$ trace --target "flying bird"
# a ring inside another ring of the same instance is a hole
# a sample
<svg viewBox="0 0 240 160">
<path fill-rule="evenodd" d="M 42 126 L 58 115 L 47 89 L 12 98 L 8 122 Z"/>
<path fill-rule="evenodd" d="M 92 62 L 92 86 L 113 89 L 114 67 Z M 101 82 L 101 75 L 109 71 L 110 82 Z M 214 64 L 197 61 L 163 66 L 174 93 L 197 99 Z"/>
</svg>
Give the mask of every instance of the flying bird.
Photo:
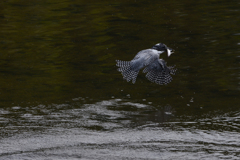
<svg viewBox="0 0 240 160">
<path fill-rule="evenodd" d="M 130 61 L 126 61 L 116 60 L 117 64 L 115 65 L 118 66 L 118 71 L 122 73 L 124 79 L 128 82 L 132 80 L 133 85 L 136 81 L 137 76 L 140 70 L 140 69 L 144 68 L 143 73 L 146 73 L 146 78 L 150 81 L 157 84 L 161 85 L 170 83 L 172 80 L 171 74 L 174 75 L 176 71 L 176 69 L 172 66 L 167 66 L 165 61 L 163 59 L 159 59 L 160 54 L 167 52 L 168 56 L 172 54 L 174 50 L 168 47 L 164 44 L 163 43 L 159 43 L 155 45 L 152 48 L 143 50 L 137 53 L 137 55 Z"/>
</svg>

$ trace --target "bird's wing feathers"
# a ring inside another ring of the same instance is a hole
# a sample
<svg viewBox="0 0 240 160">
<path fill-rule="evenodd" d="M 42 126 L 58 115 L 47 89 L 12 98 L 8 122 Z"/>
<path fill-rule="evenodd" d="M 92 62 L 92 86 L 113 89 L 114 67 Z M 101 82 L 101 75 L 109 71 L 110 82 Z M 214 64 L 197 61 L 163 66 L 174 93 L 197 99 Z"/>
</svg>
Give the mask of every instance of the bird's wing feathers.
<svg viewBox="0 0 240 160">
<path fill-rule="evenodd" d="M 162 84 L 166 84 L 172 81 L 172 78 L 170 74 L 174 74 L 175 73 L 175 69 L 174 71 L 173 67 L 167 67 L 165 61 L 161 59 L 157 59 L 155 60 L 147 66 L 146 67 L 143 71 L 145 73 L 147 73 L 146 76 L 147 79 L 152 82 L 162 85 Z"/>
<path fill-rule="evenodd" d="M 134 70 L 132 67 L 132 61 L 126 61 L 116 60 L 117 64 L 116 64 L 119 68 L 118 67 L 118 71 L 122 73 L 124 80 L 125 78 L 128 82 L 132 80 L 132 83 L 135 83 L 136 81 L 136 80 L 139 70 L 134 69 L 136 70 Z"/>
<path fill-rule="evenodd" d="M 170 67 L 166 66 L 166 62 L 164 60 L 160 59 L 159 58 L 159 53 L 156 51 L 149 49 L 146 50 L 143 50 L 139 52 L 138 53 L 134 58 L 133 60 L 129 61 L 124 61 L 116 60 L 117 64 L 115 64 L 119 67 L 118 69 L 122 74 L 124 79 L 128 81 L 132 81 L 134 84 L 136 81 L 136 79 L 140 69 L 145 68 L 142 72 L 147 73 L 146 76 L 149 81 L 159 84 L 165 84 L 169 83 L 172 79 L 173 78 L 169 75 L 175 73 L 176 69 L 173 68 L 175 67 Z"/>
</svg>

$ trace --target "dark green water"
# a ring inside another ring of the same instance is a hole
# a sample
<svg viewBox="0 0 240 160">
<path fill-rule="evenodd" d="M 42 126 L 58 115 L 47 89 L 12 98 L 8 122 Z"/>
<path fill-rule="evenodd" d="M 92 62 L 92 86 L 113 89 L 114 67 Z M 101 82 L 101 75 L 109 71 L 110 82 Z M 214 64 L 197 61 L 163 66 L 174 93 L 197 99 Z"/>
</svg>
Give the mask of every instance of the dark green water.
<svg viewBox="0 0 240 160">
<path fill-rule="evenodd" d="M 240 92 L 240 1 L 217 1 L 147 1 L 139 0 L 99 1 L 69 0 L 29 1 L 21 2 L 13 0 L 0 2 L 0 137 L 0 159 L 153 159 L 240 159 L 240 102 L 239 98 Z M 152 83 L 146 79 L 144 74 L 140 73 L 135 84 L 129 83 L 122 79 L 122 75 L 117 70 L 115 59 L 130 61 L 138 51 L 149 48 L 160 42 L 164 43 L 175 50 L 174 54 L 169 57 L 165 54 L 160 56 L 170 65 L 176 65 L 177 71 L 172 82 L 163 86 Z"/>
</svg>

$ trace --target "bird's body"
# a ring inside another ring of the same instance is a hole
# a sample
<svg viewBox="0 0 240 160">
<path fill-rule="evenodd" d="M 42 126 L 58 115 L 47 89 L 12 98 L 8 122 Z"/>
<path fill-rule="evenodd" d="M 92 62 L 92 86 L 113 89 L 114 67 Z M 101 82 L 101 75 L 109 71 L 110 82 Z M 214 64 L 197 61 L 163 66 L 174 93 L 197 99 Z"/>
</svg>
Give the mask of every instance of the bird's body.
<svg viewBox="0 0 240 160">
<path fill-rule="evenodd" d="M 170 48 L 168 48 L 165 44 L 159 43 L 155 45 L 150 49 L 146 49 L 139 52 L 137 54 L 131 61 L 126 61 L 116 60 L 117 64 L 116 65 L 121 68 L 117 69 L 122 73 L 124 80 L 125 78 L 128 82 L 132 80 L 132 84 L 136 82 L 136 79 L 140 69 L 145 68 L 142 72 L 147 73 L 146 76 L 149 81 L 159 84 L 165 84 L 169 83 L 172 79 L 173 78 L 169 75 L 175 73 L 175 69 L 172 68 L 174 67 L 168 67 L 167 68 L 166 63 L 163 59 L 159 59 L 160 54 L 161 54 L 166 51 L 168 52 L 168 56 L 170 56 L 173 50 Z"/>
</svg>

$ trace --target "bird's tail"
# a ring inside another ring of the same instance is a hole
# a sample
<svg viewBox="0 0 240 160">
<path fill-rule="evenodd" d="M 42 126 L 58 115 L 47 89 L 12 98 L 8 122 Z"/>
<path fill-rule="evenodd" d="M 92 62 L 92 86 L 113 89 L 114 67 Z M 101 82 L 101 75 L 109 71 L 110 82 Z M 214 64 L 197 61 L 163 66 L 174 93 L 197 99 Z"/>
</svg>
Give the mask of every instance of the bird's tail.
<svg viewBox="0 0 240 160">
<path fill-rule="evenodd" d="M 139 69 L 137 72 L 135 68 L 135 71 L 131 65 L 131 61 L 126 61 L 116 60 L 117 64 L 115 65 L 119 67 L 118 70 L 118 71 L 122 73 L 123 77 L 123 79 L 127 80 L 127 82 L 131 81 L 132 80 L 133 85 L 136 81 L 137 76 L 139 72 Z"/>
</svg>

